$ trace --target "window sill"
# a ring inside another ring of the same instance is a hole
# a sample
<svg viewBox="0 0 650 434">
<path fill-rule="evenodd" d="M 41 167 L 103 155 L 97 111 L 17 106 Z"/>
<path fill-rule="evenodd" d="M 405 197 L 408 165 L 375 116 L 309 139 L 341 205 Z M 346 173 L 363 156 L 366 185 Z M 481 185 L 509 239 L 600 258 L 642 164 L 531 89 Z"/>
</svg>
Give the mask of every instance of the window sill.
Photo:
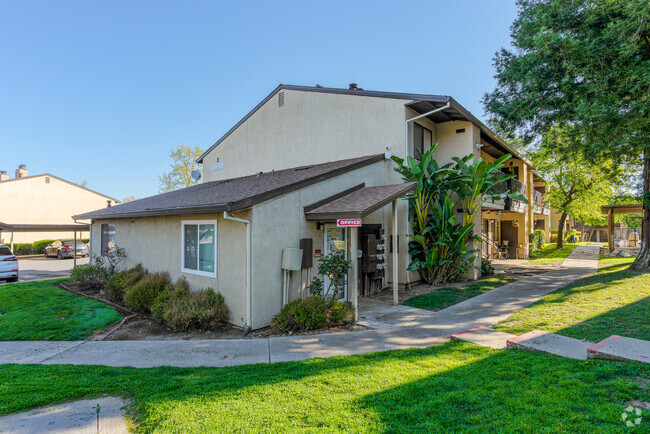
<svg viewBox="0 0 650 434">
<path fill-rule="evenodd" d="M 217 277 L 216 272 L 208 272 L 196 270 L 182 268 L 182 273 L 184 273 L 201 276 L 204 277 L 216 278 Z"/>
</svg>

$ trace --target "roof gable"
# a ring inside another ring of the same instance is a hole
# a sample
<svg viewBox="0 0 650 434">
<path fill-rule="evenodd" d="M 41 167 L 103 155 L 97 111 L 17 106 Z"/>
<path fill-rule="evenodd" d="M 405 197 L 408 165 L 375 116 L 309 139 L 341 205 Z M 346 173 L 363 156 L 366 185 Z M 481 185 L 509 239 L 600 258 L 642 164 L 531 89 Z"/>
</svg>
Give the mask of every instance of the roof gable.
<svg viewBox="0 0 650 434">
<path fill-rule="evenodd" d="M 114 198 L 80 185 L 51 174 L 49 173 L 43 173 L 45 174 L 33 175 L 20 178 L 15 178 L 6 180 L 0 182 L 0 187 L 5 184 L 14 182 L 19 181 L 35 179 L 41 177 L 49 177 L 75 187 L 106 198 L 111 200 L 117 203 L 121 202 Z"/>
<path fill-rule="evenodd" d="M 202 163 L 204 158 L 244 123 L 279 92 L 282 90 L 292 90 L 319 93 L 360 96 L 382 98 L 401 99 L 407 101 L 419 101 L 423 100 L 444 103 L 450 100 L 450 96 L 404 93 L 376 91 L 360 90 L 307 86 L 280 84 L 236 124 L 230 129 L 197 159 L 197 163 Z"/>
</svg>

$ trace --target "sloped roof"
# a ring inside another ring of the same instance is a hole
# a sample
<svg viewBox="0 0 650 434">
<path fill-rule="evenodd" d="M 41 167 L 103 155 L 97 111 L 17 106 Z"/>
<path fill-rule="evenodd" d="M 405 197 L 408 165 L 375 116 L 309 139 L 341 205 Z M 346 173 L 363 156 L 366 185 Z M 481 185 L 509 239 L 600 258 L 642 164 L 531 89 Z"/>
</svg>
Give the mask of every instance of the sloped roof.
<svg viewBox="0 0 650 434">
<path fill-rule="evenodd" d="M 324 93 L 370 97 L 400 99 L 408 101 L 405 105 L 422 114 L 432 110 L 449 104 L 449 108 L 443 111 L 438 112 L 428 117 L 434 122 L 439 123 L 456 120 L 469 121 L 478 126 L 484 139 L 490 144 L 494 143 L 511 154 L 531 165 L 530 161 L 512 149 L 499 137 L 469 111 L 450 96 L 442 95 L 408 93 L 345 89 L 322 87 L 280 84 L 256 106 L 200 156 L 196 161 L 201 164 L 204 158 L 247 120 L 258 110 L 278 93 L 282 90 L 293 90 L 318 93 Z"/>
<path fill-rule="evenodd" d="M 5 180 L 0 182 L 0 186 L 4 185 L 8 183 L 16 182 L 43 177 L 50 177 L 73 186 L 109 199 L 117 203 L 121 202 L 114 198 L 98 192 L 83 186 L 48 173 L 43 174 L 33 175 L 20 178 L 14 178 Z"/>
<path fill-rule="evenodd" d="M 175 215 L 183 215 L 241 210 L 270 199 L 314 184 L 353 170 L 384 160 L 384 154 L 369 156 L 293 168 L 236 178 L 210 182 L 121 204 L 74 216 L 73 219 L 93 219 Z"/>
<path fill-rule="evenodd" d="M 404 183 L 402 184 L 388 185 L 365 187 L 355 190 L 341 197 L 338 197 L 313 209 L 305 210 L 306 219 L 312 221 L 329 221 L 339 219 L 347 219 L 362 218 L 368 215 L 396 199 L 404 195 L 415 187 L 415 183 Z"/>
</svg>

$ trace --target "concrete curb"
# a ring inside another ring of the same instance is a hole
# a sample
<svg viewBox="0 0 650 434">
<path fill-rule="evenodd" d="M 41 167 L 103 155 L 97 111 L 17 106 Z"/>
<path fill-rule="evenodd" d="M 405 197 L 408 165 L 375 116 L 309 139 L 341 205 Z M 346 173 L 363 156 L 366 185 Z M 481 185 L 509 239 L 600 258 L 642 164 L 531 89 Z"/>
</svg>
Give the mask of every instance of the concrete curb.
<svg viewBox="0 0 650 434">
<path fill-rule="evenodd" d="M 587 349 L 588 354 L 595 354 L 597 353 L 604 347 L 608 344 L 622 338 L 622 337 L 617 335 L 613 335 L 603 340 L 598 343 L 591 346 Z"/>
<path fill-rule="evenodd" d="M 475 328 L 474 328 L 461 332 L 451 335 L 451 340 L 459 340 L 461 335 L 462 335 L 474 332 L 480 330 L 489 328 L 484 326 L 480 326 Z"/>
</svg>

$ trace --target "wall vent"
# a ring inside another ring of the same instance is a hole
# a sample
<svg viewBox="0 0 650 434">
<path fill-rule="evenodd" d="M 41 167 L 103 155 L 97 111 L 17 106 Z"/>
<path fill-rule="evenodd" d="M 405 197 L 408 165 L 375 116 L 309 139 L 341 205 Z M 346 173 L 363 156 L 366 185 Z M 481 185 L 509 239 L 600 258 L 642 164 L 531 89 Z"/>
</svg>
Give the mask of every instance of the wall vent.
<svg viewBox="0 0 650 434">
<path fill-rule="evenodd" d="M 465 132 L 465 128 L 461 128 L 463 129 L 456 129 L 456 133 L 458 134 L 463 133 Z"/>
<path fill-rule="evenodd" d="M 280 92 L 278 95 L 278 107 L 283 107 L 284 105 L 284 92 Z"/>
<path fill-rule="evenodd" d="M 50 183 L 50 177 L 45 177 L 45 183 L 48 184 Z"/>
</svg>

